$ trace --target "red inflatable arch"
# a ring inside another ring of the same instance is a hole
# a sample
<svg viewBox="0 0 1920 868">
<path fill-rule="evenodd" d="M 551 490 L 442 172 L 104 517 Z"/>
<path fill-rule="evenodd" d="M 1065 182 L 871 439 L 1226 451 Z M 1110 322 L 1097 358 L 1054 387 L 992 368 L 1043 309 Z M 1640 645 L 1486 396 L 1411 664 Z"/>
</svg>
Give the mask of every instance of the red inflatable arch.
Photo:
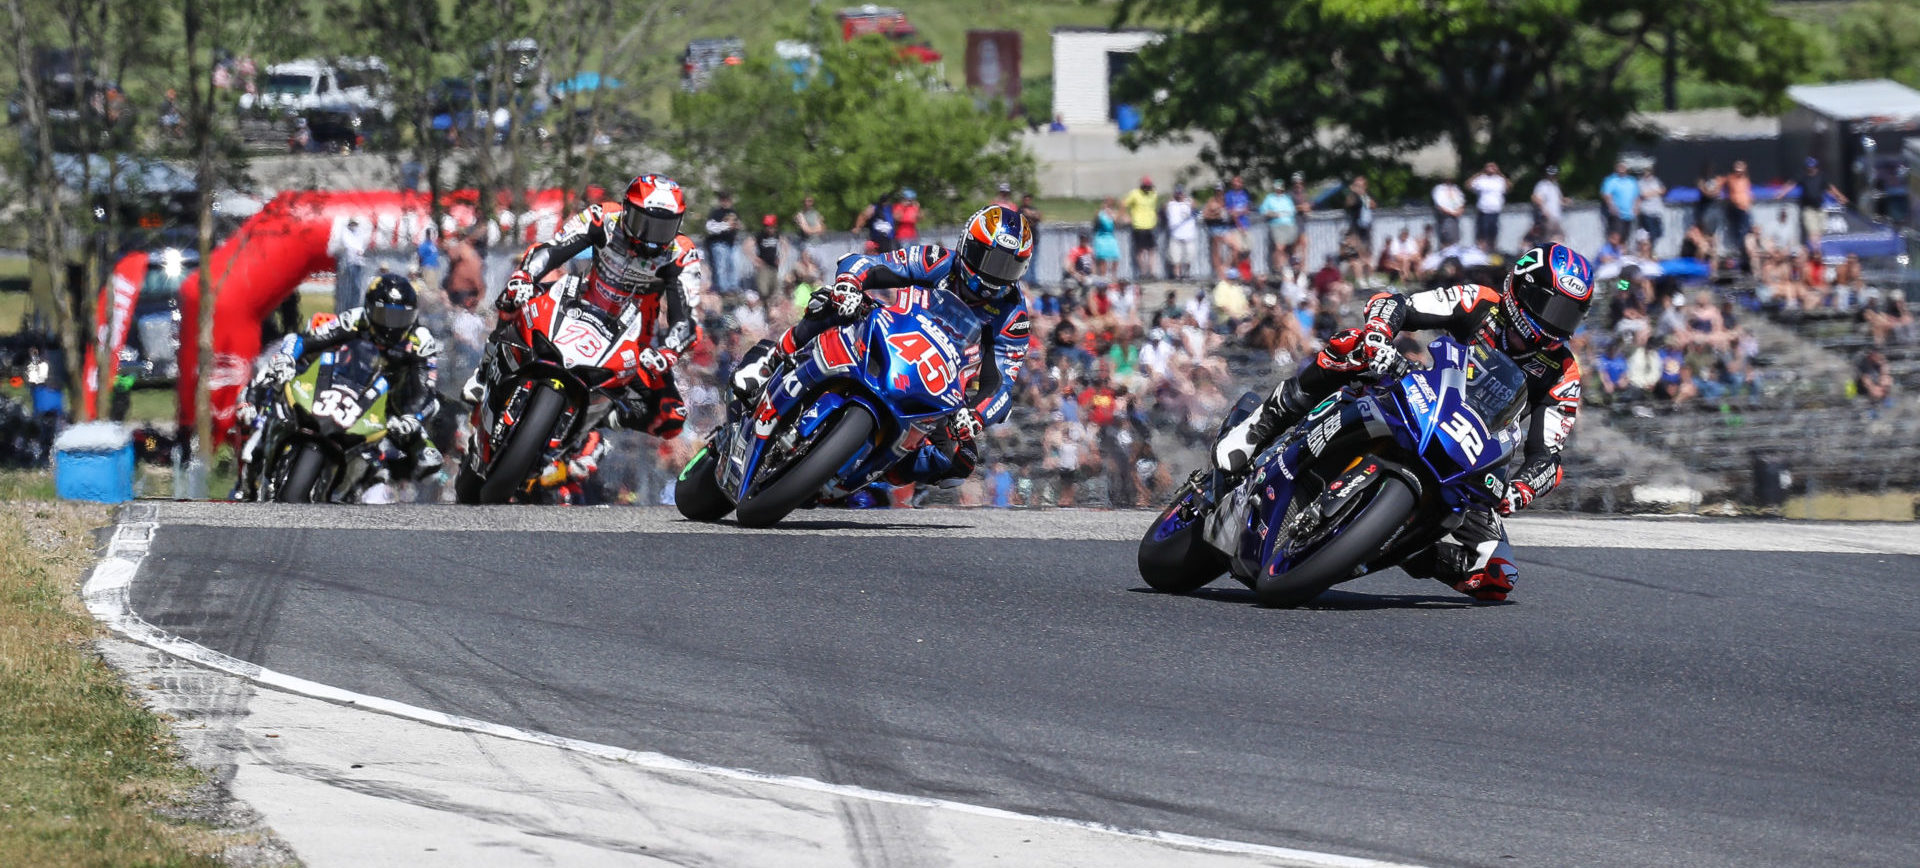
<svg viewBox="0 0 1920 868">
<path fill-rule="evenodd" d="M 310 275 L 334 270 L 329 241 L 354 217 L 374 228 L 373 252 L 400 252 L 411 256 L 431 219 L 426 194 L 386 191 L 287 192 L 277 196 L 213 251 L 206 271 L 218 289 L 214 313 L 212 402 L 216 440 L 225 439 L 239 395 L 251 376 L 251 365 L 260 351 L 260 323 Z M 190 429 L 195 419 L 194 394 L 197 386 L 200 283 L 197 271 L 184 278 L 181 287 L 181 334 L 178 420 L 182 431 Z M 561 190 L 548 190 L 529 193 L 526 210 L 513 216 L 517 237 L 501 241 L 513 250 L 552 232 L 564 216 L 570 197 Z M 461 227 L 471 226 L 476 218 L 477 193 L 469 190 L 449 194 L 443 201 L 446 213 Z M 496 213 L 510 208 L 504 193 L 496 204 Z"/>
</svg>

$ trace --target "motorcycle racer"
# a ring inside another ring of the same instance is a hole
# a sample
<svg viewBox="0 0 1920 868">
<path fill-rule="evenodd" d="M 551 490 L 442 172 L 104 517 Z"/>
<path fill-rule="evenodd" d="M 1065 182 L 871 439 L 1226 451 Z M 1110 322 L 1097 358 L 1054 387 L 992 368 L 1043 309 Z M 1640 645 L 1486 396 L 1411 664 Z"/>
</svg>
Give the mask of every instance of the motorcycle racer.
<svg viewBox="0 0 1920 868">
<path fill-rule="evenodd" d="M 1470 283 L 1401 295 L 1384 291 L 1367 302 L 1365 323 L 1334 334 L 1309 366 L 1277 386 L 1252 415 L 1228 431 L 1215 446 L 1214 466 L 1230 474 L 1243 474 L 1256 455 L 1309 414 L 1317 403 L 1359 379 L 1398 379 L 1410 367 L 1391 342 L 1404 329 L 1441 329 L 1464 343 L 1479 343 L 1507 354 L 1526 373 L 1531 417 L 1523 459 L 1507 474 L 1505 495 L 1497 514 L 1471 511 L 1454 535 L 1459 544 L 1443 542 L 1401 564 L 1410 574 L 1436 578 L 1482 601 L 1504 600 L 1518 574 L 1501 516 L 1512 514 L 1553 489 L 1562 479 L 1560 455 L 1573 426 L 1580 402 L 1581 372 L 1575 356 L 1565 345 L 1591 304 L 1593 269 L 1587 258 L 1556 242 L 1526 251 L 1513 262 L 1500 289 Z"/>
<path fill-rule="evenodd" d="M 620 210 L 610 213 L 595 204 L 565 222 L 552 238 L 529 249 L 495 303 L 503 329 L 540 290 L 540 279 L 583 252 L 591 250 L 592 266 L 583 278 L 564 278 L 569 302 L 585 304 L 617 320 L 632 306 L 647 323 L 653 322 L 664 306 L 667 330 L 657 345 L 645 346 L 639 354 L 639 376 L 608 418 L 612 427 L 638 430 L 669 440 L 679 435 L 687 413 L 672 371 L 679 359 L 700 337 L 696 314 L 705 273 L 699 247 L 679 230 L 687 209 L 684 192 L 678 183 L 657 173 L 635 177 L 625 191 Z M 490 368 L 485 362 L 462 387 L 462 396 L 475 405 L 482 399 L 480 372 Z M 489 345 L 489 359 L 498 350 Z"/>
<path fill-rule="evenodd" d="M 776 340 L 763 341 L 744 355 L 731 380 L 735 397 L 748 404 L 756 400 L 789 358 L 829 328 L 859 320 L 876 301 L 868 292 L 918 287 L 949 289 L 982 319 L 981 358 L 974 402 L 953 414 L 945 428 L 888 474 L 890 482 L 957 483 L 970 475 L 979 461 L 975 440 L 988 425 L 1002 423 L 1010 412 L 1014 381 L 1028 350 L 1031 322 L 1018 283 L 1033 255 L 1034 227 L 1015 210 L 995 203 L 972 215 L 955 250 L 935 244 L 917 245 L 884 254 L 848 254 L 840 259 L 832 286 L 811 296 L 802 319 Z"/>
<path fill-rule="evenodd" d="M 288 335 L 252 381 L 237 412 L 237 423 L 248 434 L 238 457 L 241 468 L 233 499 L 251 498 L 259 483 L 252 471 L 261 433 L 259 410 L 273 394 L 324 353 L 353 340 L 367 340 L 381 350 L 391 386 L 388 398 L 390 414 L 386 424 L 386 440 L 403 456 L 394 466 L 401 475 L 419 480 L 440 469 L 443 457 L 426 432 L 428 423 L 440 407 L 437 390 L 440 344 L 425 327 L 417 324 L 418 295 L 410 280 L 388 272 L 377 277 L 365 294 L 363 305 L 338 314 L 316 314 L 304 334 Z"/>
</svg>

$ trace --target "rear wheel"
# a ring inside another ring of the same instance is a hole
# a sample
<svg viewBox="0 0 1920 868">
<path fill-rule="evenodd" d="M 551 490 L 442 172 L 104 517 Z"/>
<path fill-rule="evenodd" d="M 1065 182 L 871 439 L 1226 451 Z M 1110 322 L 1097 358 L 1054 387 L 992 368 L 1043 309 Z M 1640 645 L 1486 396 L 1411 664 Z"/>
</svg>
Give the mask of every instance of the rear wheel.
<svg viewBox="0 0 1920 868">
<path fill-rule="evenodd" d="M 554 430 L 567 404 L 566 396 L 545 385 L 535 385 L 520 417 L 507 436 L 486 478 L 479 487 L 478 502 L 485 504 L 503 504 L 520 491 L 543 457 Z"/>
<path fill-rule="evenodd" d="M 301 444 L 293 447 L 293 453 L 283 459 L 289 467 L 285 480 L 276 493 L 276 501 L 284 503 L 309 503 L 313 501 L 313 490 L 326 464 L 326 456 L 320 449 L 310 444 Z"/>
<path fill-rule="evenodd" d="M 1355 568 L 1377 555 L 1396 530 L 1406 523 L 1417 505 L 1417 497 L 1402 479 L 1385 475 L 1377 483 L 1371 500 L 1358 508 L 1358 512 L 1338 530 L 1337 535 L 1280 575 L 1270 575 L 1273 553 L 1268 553 L 1269 565 L 1263 567 L 1255 588 L 1262 605 L 1279 607 L 1299 605 L 1316 597 L 1332 586 L 1350 578 Z"/>
<path fill-rule="evenodd" d="M 876 423 L 867 409 L 851 403 L 819 433 L 809 450 L 775 479 L 737 504 L 737 521 L 745 527 L 766 527 L 772 525 L 803 504 L 823 487 L 847 461 L 869 440 Z"/>
<path fill-rule="evenodd" d="M 715 475 L 717 457 L 711 442 L 702 448 L 680 473 L 675 485 L 675 504 L 681 514 L 690 520 L 708 522 L 719 520 L 735 507 L 722 490 Z"/>
<path fill-rule="evenodd" d="M 1201 539 L 1206 515 L 1197 513 L 1200 497 L 1196 479 L 1183 487 L 1178 498 L 1161 513 L 1142 538 L 1138 553 L 1139 573 L 1151 588 L 1164 593 L 1179 594 L 1190 593 L 1218 578 L 1228 567 L 1227 557 Z"/>
</svg>

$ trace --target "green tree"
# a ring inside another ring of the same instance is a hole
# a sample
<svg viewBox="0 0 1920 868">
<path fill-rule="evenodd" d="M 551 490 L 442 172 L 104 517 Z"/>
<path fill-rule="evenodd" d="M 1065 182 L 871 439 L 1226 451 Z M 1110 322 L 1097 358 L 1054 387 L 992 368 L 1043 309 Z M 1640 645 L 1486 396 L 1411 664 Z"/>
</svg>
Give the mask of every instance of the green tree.
<svg viewBox="0 0 1920 868">
<path fill-rule="evenodd" d="M 1875 0 L 1854 6 L 1840 17 L 1833 28 L 1834 52 L 1845 78 L 1887 78 L 1920 88 L 1920 0 Z"/>
<path fill-rule="evenodd" d="M 1216 169 L 1277 177 L 1284 170 L 1331 177 L 1403 165 L 1401 155 L 1436 142 L 1450 143 L 1465 168 L 1493 159 L 1514 172 L 1555 162 L 1571 166 L 1570 184 L 1596 180 L 1632 131 L 1630 113 L 1641 96 L 1658 88 L 1659 78 L 1634 74 L 1635 57 L 1664 54 L 1670 42 L 1677 66 L 1702 81 L 1736 87 L 1743 110 L 1776 109 L 1786 87 L 1809 62 L 1811 49 L 1801 31 L 1775 13 L 1767 0 L 1504 0 L 1122 0 L 1118 21 L 1180 20 L 1188 26 L 1143 50 L 1116 87 L 1117 98 L 1143 106 L 1143 128 L 1136 141 L 1175 140 L 1197 130 L 1215 138 L 1202 157 Z"/>
<path fill-rule="evenodd" d="M 999 181 L 1030 189 L 1033 173 L 1033 159 L 1019 142 L 1020 125 L 1000 105 L 979 108 L 969 95 L 947 91 L 929 69 L 898 57 L 895 47 L 875 37 L 848 43 L 820 37 L 818 66 L 801 76 L 785 64 L 757 63 L 720 70 L 702 92 L 677 94 L 672 108 L 677 132 L 665 143 L 675 160 L 693 174 L 688 182 L 716 184 L 736 194 L 742 211 L 792 214 L 806 195 L 813 195 L 829 227 L 848 226 L 863 207 L 890 189 L 916 188 L 930 224 L 955 221 L 982 204 Z"/>
</svg>

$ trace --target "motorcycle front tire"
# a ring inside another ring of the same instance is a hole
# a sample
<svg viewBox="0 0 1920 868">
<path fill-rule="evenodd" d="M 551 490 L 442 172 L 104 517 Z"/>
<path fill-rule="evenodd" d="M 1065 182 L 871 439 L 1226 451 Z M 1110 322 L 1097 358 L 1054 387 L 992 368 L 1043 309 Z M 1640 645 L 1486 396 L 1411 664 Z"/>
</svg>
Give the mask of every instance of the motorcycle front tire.
<svg viewBox="0 0 1920 868">
<path fill-rule="evenodd" d="M 734 505 L 722 490 L 714 472 L 717 457 L 710 441 L 681 472 L 675 484 L 675 506 L 686 519 L 704 522 L 716 521 L 733 510 Z"/>
<path fill-rule="evenodd" d="M 1144 534 L 1138 549 L 1137 562 L 1140 576 L 1153 590 L 1170 594 L 1188 594 L 1210 583 L 1228 569 L 1228 558 L 1203 540 L 1202 535 L 1207 516 L 1197 516 L 1187 524 L 1162 536 L 1160 530 L 1175 519 L 1175 514 L 1185 502 L 1198 499 L 1199 493 L 1191 482 L 1181 489 L 1179 497 L 1162 512 Z"/>
<path fill-rule="evenodd" d="M 1417 505 L 1417 498 L 1405 481 L 1393 476 L 1384 476 L 1377 482 L 1373 496 L 1346 524 L 1340 534 L 1286 572 L 1275 576 L 1264 564 L 1255 585 L 1260 604 L 1269 607 L 1289 607 L 1308 602 L 1333 586 L 1350 578 L 1354 569 L 1376 555 L 1398 528 L 1405 524 Z"/>
<path fill-rule="evenodd" d="M 739 524 L 745 527 L 761 528 L 773 525 L 814 496 L 869 439 L 877 423 L 867 409 L 856 404 L 850 404 L 818 434 L 810 450 L 776 478 L 756 492 L 742 499 L 737 506 L 736 517 Z"/>
<path fill-rule="evenodd" d="M 506 437 L 486 478 L 479 488 L 477 501 L 483 504 L 505 504 L 522 489 L 527 480 L 539 465 L 556 426 L 567 406 L 567 396 L 543 384 L 534 385 L 520 417 Z"/>
<path fill-rule="evenodd" d="M 294 452 L 284 458 L 290 467 L 284 482 L 276 491 L 276 501 L 283 503 L 313 503 L 313 490 L 326 464 L 326 455 L 318 448 L 310 444 L 302 444 L 295 447 Z"/>
</svg>

